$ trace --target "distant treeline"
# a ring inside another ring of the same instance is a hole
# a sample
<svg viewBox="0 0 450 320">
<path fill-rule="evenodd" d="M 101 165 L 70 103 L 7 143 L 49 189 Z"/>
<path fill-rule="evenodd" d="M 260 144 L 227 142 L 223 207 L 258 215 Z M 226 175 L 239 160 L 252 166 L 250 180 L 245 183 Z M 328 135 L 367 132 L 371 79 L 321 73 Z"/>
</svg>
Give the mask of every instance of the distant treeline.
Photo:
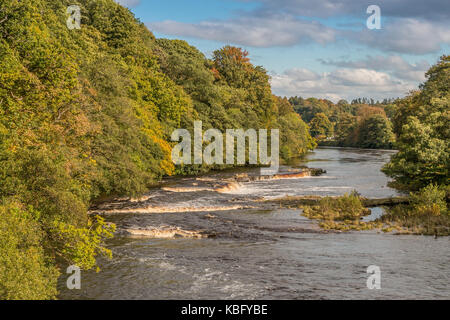
<svg viewBox="0 0 450 320">
<path fill-rule="evenodd" d="M 386 148 L 394 146 L 399 152 L 394 155 L 389 163 L 383 167 L 383 172 L 393 178 L 393 186 L 400 189 L 411 191 L 418 191 L 423 201 L 427 202 L 427 210 L 439 217 L 439 212 L 450 199 L 449 175 L 450 163 L 450 55 L 443 55 L 438 62 L 426 72 L 426 81 L 404 98 L 372 103 L 369 99 L 357 99 L 350 104 L 344 99 L 335 104 L 329 100 L 310 98 L 293 97 L 289 99 L 294 108 L 309 125 L 311 134 L 322 143 L 368 148 Z"/>
<path fill-rule="evenodd" d="M 317 139 L 320 145 L 384 149 L 392 149 L 395 145 L 395 135 L 393 131 L 391 120 L 395 113 L 396 107 L 395 103 L 398 99 L 386 99 L 382 102 L 376 102 L 372 99 L 363 98 L 356 99 L 349 103 L 345 100 L 341 100 L 336 104 L 329 100 L 312 98 L 304 99 L 300 97 L 291 97 L 289 100 L 294 107 L 295 111 L 301 115 L 302 119 L 308 123 L 310 127 L 310 132 L 313 137 Z"/>
<path fill-rule="evenodd" d="M 392 104 L 399 100 L 399 98 L 386 98 L 380 101 L 380 100 L 375 101 L 373 98 L 356 98 L 358 99 L 353 99 L 351 102 L 352 106 L 354 104 L 365 104 L 373 106 L 378 105 L 385 105 Z"/>
</svg>

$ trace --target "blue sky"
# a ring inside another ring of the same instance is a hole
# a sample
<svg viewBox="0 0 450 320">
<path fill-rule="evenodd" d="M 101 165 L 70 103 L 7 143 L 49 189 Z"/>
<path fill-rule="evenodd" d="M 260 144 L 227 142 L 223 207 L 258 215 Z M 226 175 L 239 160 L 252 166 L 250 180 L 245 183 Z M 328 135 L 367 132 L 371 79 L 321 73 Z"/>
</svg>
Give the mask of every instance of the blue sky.
<svg viewBox="0 0 450 320">
<path fill-rule="evenodd" d="M 423 82 L 425 72 L 441 55 L 450 53 L 450 28 L 448 23 L 450 16 L 450 2 L 446 0 L 378 0 L 364 1 L 342 0 L 151 0 L 116 0 L 129 8 L 158 37 L 184 40 L 199 48 L 208 58 L 214 50 L 228 44 L 239 46 L 249 51 L 253 63 L 264 67 L 270 72 L 273 91 L 277 95 L 325 98 L 333 100 L 367 97 L 378 99 L 403 96 Z M 381 30 L 369 30 L 365 24 L 370 14 L 366 13 L 368 5 L 378 5 L 381 10 Z"/>
</svg>

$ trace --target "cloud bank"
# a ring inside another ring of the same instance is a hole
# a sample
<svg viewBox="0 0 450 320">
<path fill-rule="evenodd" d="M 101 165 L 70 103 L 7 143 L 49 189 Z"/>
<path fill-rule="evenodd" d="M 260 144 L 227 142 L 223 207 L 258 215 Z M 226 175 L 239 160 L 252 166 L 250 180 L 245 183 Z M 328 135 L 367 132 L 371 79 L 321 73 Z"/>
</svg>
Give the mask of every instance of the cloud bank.
<svg viewBox="0 0 450 320">
<path fill-rule="evenodd" d="M 237 19 L 224 21 L 205 21 L 197 24 L 168 21 L 147 23 L 147 26 L 152 30 L 165 34 L 204 39 L 255 47 L 293 46 L 293 45 L 313 42 L 324 44 L 335 41 L 336 35 L 336 31 L 323 25 L 318 22 L 302 20 L 289 15 L 275 15 L 263 18 L 259 17 L 242 17 Z"/>
<path fill-rule="evenodd" d="M 320 74 L 307 69 L 294 69 L 288 70 L 281 74 L 272 74 L 271 84 L 275 93 L 282 96 L 295 96 L 325 98 L 336 102 L 342 99 L 350 100 L 360 97 L 370 97 L 376 99 L 395 98 L 402 94 L 406 94 L 410 91 L 416 88 L 417 84 L 413 81 L 402 80 L 394 77 L 387 73 L 364 68 L 340 68 L 333 71 Z"/>
<path fill-rule="evenodd" d="M 163 21 L 148 23 L 148 27 L 163 34 L 203 39 L 253 47 L 266 47 L 293 46 L 313 42 L 324 45 L 330 43 L 335 42 L 337 38 L 344 39 L 372 48 L 394 53 L 423 54 L 432 53 L 441 50 L 442 45 L 450 44 L 450 26 L 447 22 L 450 18 L 450 2 L 439 0 L 424 1 L 420 0 L 379 0 L 378 4 L 381 8 L 381 12 L 383 20 L 383 29 L 377 31 L 365 29 L 365 24 L 361 22 L 359 31 L 354 28 L 330 27 L 319 22 L 320 18 L 357 18 L 363 21 L 368 17 L 366 11 L 368 4 L 357 1 L 343 0 L 336 1 L 326 0 L 311 1 L 307 0 L 259 0 L 261 7 L 252 11 L 241 11 L 236 18 L 224 20 L 207 20 L 196 23 L 186 23 L 174 21 Z"/>
<path fill-rule="evenodd" d="M 440 53 L 444 47 L 450 45 L 450 2 L 442 0 L 376 0 L 381 9 L 382 21 L 382 30 L 370 30 L 366 28 L 365 21 L 369 16 L 366 12 L 367 7 L 373 3 L 349 0 L 238 0 L 236 1 L 258 3 L 257 8 L 249 11 L 236 11 L 234 17 L 227 19 L 214 19 L 191 23 L 176 21 L 157 21 L 146 24 L 150 29 L 165 35 L 202 39 L 246 47 L 268 48 L 299 47 L 309 44 L 319 44 L 327 48 L 329 44 L 341 45 L 346 49 L 369 53 L 366 58 L 354 60 L 319 60 L 331 71 L 319 73 L 309 68 L 293 68 L 283 71 L 272 72 L 272 86 L 276 94 L 290 96 L 295 95 L 321 97 L 335 101 L 343 98 L 349 100 L 359 97 L 370 97 L 379 99 L 403 96 L 415 88 L 426 79 L 424 75 L 430 64 L 425 58 Z M 409 62 L 415 57 L 416 63 Z"/>
</svg>

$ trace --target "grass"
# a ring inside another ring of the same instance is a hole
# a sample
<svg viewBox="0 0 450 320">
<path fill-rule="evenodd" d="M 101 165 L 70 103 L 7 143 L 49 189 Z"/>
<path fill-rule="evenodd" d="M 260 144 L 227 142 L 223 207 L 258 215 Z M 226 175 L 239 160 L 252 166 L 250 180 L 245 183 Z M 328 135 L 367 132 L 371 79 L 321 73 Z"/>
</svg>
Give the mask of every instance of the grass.
<svg viewBox="0 0 450 320">
<path fill-rule="evenodd" d="M 318 205 L 304 207 L 304 215 L 313 219 L 334 220 L 338 221 L 349 220 L 358 220 L 362 217 L 370 214 L 370 210 L 365 208 L 362 203 L 361 199 L 357 193 L 355 192 L 339 197 L 327 197 L 320 199 Z"/>
<path fill-rule="evenodd" d="M 370 210 L 364 207 L 362 198 L 355 192 L 339 197 L 328 197 L 320 199 L 317 205 L 303 206 L 303 215 L 311 219 L 319 220 L 319 226 L 325 230 L 352 231 L 356 231 L 378 229 L 384 232 L 395 232 L 398 234 L 412 234 L 442 236 L 450 236 L 450 213 L 447 205 L 445 188 L 430 185 L 418 192 L 410 194 L 410 205 L 401 204 L 388 209 L 386 214 L 375 221 L 369 222 L 362 222 L 361 218 L 370 214 Z"/>
<path fill-rule="evenodd" d="M 387 214 L 380 218 L 381 222 L 390 224 L 392 226 L 398 226 L 409 230 L 411 234 L 425 235 L 446 236 L 450 236 L 450 215 L 436 215 L 435 209 L 429 208 L 431 210 L 419 210 L 411 206 L 400 205 L 389 209 Z"/>
<path fill-rule="evenodd" d="M 409 229 L 411 233 L 425 235 L 446 236 L 450 236 L 450 214 L 447 203 L 447 194 L 448 187 L 440 187 L 431 184 L 418 192 L 410 195 L 411 200 L 409 205 L 400 205 L 388 210 L 388 213 L 380 219 L 383 222 Z"/>
<path fill-rule="evenodd" d="M 361 198 L 355 191 L 350 194 L 346 194 L 340 197 L 327 197 L 320 199 L 318 205 L 310 206 L 303 206 L 303 215 L 311 219 L 320 220 L 319 226 L 326 230 L 338 230 L 342 231 L 359 230 L 367 230 L 375 227 L 375 223 L 366 223 L 361 221 L 361 218 L 370 214 L 370 210 L 364 207 L 361 200 Z"/>
</svg>

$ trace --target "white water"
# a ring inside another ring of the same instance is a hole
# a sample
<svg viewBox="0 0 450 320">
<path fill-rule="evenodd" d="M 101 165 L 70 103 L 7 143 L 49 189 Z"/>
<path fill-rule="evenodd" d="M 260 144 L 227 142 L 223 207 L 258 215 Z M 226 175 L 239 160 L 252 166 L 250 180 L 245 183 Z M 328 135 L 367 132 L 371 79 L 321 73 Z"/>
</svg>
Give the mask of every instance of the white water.
<svg viewBox="0 0 450 320">
<path fill-rule="evenodd" d="M 150 228 L 164 226 L 215 233 L 217 237 L 206 239 L 133 239 L 118 237 L 109 243 L 115 258 L 111 261 L 101 261 L 102 273 L 82 273 L 82 291 L 69 291 L 64 289 L 65 277 L 61 278 L 61 298 L 74 299 L 450 299 L 450 239 L 408 235 L 398 236 L 374 232 L 319 233 L 316 225 L 301 215 L 301 211 L 272 208 L 240 209 L 235 206 L 254 206 L 257 199 L 294 195 L 338 195 L 357 189 L 362 195 L 370 197 L 393 197 L 398 193 L 387 186 L 388 179 L 380 172 L 381 166 L 388 161 L 392 152 L 350 149 L 319 149 L 302 164 L 327 170 L 327 174 L 321 177 L 283 180 L 268 180 L 245 183 L 238 189 L 222 194 L 213 191 L 177 192 L 154 190 L 146 200 L 141 202 L 118 201 L 105 207 L 109 209 L 128 211 L 106 216 L 121 228 L 132 227 Z M 382 290 L 369 290 L 366 286 L 368 265 L 378 265 L 382 270 Z M 227 174 L 214 174 L 198 179 L 174 179 L 171 188 L 189 188 L 194 183 L 213 183 Z M 138 211 L 149 206 L 171 211 L 175 208 L 185 208 L 173 213 L 156 214 Z M 382 214 L 381 209 L 375 209 L 370 219 Z M 193 208 L 210 208 L 203 212 L 193 212 Z"/>
</svg>

